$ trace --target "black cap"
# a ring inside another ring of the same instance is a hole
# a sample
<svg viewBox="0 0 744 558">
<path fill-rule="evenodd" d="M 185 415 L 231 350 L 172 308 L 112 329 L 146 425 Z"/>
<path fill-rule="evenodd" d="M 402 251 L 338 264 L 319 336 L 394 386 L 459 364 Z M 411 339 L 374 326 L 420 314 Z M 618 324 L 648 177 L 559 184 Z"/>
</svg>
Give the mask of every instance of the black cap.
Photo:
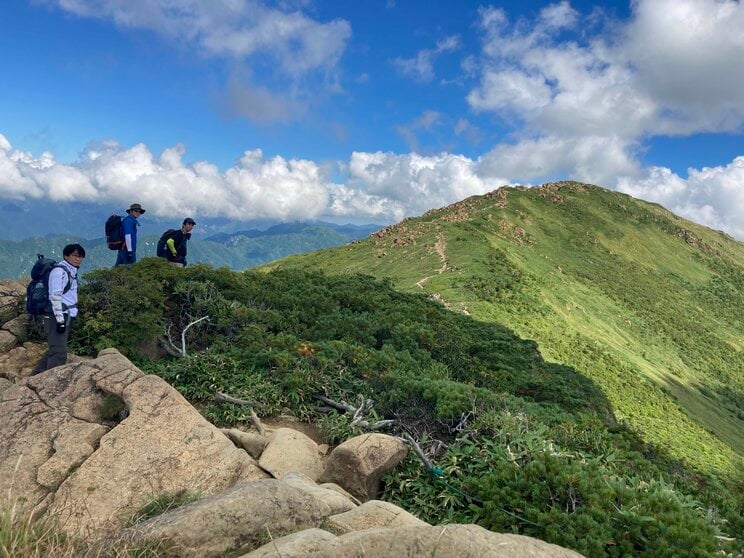
<svg viewBox="0 0 744 558">
<path fill-rule="evenodd" d="M 188 217 L 183 221 L 183 225 L 189 224 L 196 225 L 196 223 L 192 218 Z"/>
</svg>

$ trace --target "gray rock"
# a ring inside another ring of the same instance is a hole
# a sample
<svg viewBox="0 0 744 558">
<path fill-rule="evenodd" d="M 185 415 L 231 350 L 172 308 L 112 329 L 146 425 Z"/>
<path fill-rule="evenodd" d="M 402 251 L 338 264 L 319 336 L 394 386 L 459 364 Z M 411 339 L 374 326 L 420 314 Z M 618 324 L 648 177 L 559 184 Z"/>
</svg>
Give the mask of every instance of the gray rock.
<svg viewBox="0 0 744 558">
<path fill-rule="evenodd" d="M 6 322 L 2 327 L 2 329 L 8 331 L 18 338 L 22 338 L 26 337 L 28 333 L 28 329 L 31 319 L 30 314 L 24 313 Z"/>
<path fill-rule="evenodd" d="M 13 501 L 24 500 L 28 508 L 40 514 L 47 506 L 68 532 L 87 532 L 118 528 L 134 513 L 156 496 L 183 491 L 208 495 L 226 489 L 241 479 L 263 478 L 267 476 L 247 453 L 237 448 L 172 388 L 158 376 L 146 376 L 116 350 L 105 350 L 95 359 L 57 367 L 4 390 L 0 397 L 0 493 Z M 102 416 L 104 401 L 111 396 L 121 398 L 130 414 L 119 424 Z"/>
<path fill-rule="evenodd" d="M 173 552 L 180 557 L 214 557 L 250 551 L 263 545 L 271 539 L 319 525 L 330 511 L 327 505 L 303 491 L 279 480 L 268 479 L 251 482 L 241 482 L 225 492 L 211 496 L 168 512 L 125 531 L 124 536 L 131 541 L 159 540 L 175 547 Z"/>
<path fill-rule="evenodd" d="M 268 543 L 252 552 L 241 557 L 242 558 L 300 558 L 306 556 L 311 553 L 321 550 L 326 544 L 335 540 L 336 536 L 321 529 L 311 528 L 279 538 Z"/>
<path fill-rule="evenodd" d="M 384 434 L 375 433 L 357 436 L 346 441 L 332 451 L 326 462 L 326 468 L 320 479 L 321 483 L 328 482 L 337 483 L 353 495 L 363 501 L 375 498 L 379 491 L 381 477 L 398 465 L 405 457 L 407 453 L 407 446 L 400 440 Z"/>
<path fill-rule="evenodd" d="M 322 501 L 328 505 L 331 514 L 339 514 L 354 509 L 357 505 L 348 497 L 334 490 L 326 488 L 320 486 L 311 479 L 302 473 L 293 472 L 286 475 L 282 478 L 284 482 L 307 492 L 314 497 Z"/>
<path fill-rule="evenodd" d="M 6 352 L 13 348 L 19 344 L 19 340 L 15 335 L 8 331 L 4 329 L 0 329 L 0 353 Z"/>
<path fill-rule="evenodd" d="M 429 525 L 428 524 L 401 508 L 390 503 L 377 500 L 371 500 L 354 509 L 331 516 L 324 521 L 323 528 L 335 534 L 340 535 L 354 531 L 360 531 L 365 529 L 376 528 L 421 527 Z"/>
<path fill-rule="evenodd" d="M 323 462 L 316 443 L 306 435 L 296 430 L 289 428 L 279 428 L 273 434 L 268 444 L 261 455 L 259 465 L 265 470 L 269 472 L 276 478 L 281 478 L 289 472 L 300 472 L 317 481 L 323 472 Z"/>
</svg>

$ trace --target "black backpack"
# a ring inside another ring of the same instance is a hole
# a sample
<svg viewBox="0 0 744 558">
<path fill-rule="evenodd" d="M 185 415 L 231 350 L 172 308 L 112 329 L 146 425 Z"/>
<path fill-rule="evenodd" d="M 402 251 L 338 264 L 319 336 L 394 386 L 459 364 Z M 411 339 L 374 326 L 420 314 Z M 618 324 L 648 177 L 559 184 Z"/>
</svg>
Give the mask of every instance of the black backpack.
<svg viewBox="0 0 744 558">
<path fill-rule="evenodd" d="M 35 316 L 46 315 L 51 313 L 51 304 L 48 295 L 48 289 L 49 275 L 52 269 L 56 267 L 63 269 L 68 276 L 68 282 L 62 293 L 65 293 L 69 291 L 72 285 L 72 278 L 69 271 L 65 267 L 58 264 L 55 260 L 47 258 L 38 253 L 37 260 L 31 270 L 31 280 L 27 288 L 26 308 L 29 313 Z"/>
<path fill-rule="evenodd" d="M 107 245 L 110 250 L 121 250 L 124 246 L 124 237 L 122 227 L 122 217 L 116 214 L 112 214 L 107 220 L 105 224 L 105 234 Z"/>
<path fill-rule="evenodd" d="M 167 241 L 175 235 L 179 231 L 174 229 L 167 229 L 160 238 L 157 244 L 156 253 L 157 256 L 165 258 L 170 258 L 172 255 L 170 251 L 166 245 Z"/>
</svg>

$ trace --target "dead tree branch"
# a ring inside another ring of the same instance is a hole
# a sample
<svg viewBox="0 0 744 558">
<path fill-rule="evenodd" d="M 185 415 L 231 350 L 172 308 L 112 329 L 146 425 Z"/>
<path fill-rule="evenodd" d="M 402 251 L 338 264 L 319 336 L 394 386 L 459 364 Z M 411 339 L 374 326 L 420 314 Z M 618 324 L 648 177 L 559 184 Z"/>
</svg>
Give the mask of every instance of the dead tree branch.
<svg viewBox="0 0 744 558">
<path fill-rule="evenodd" d="M 256 407 L 262 407 L 263 405 L 257 402 L 240 399 L 220 392 L 216 392 L 214 399 L 216 403 L 231 403 L 249 407 L 252 422 L 260 435 L 265 437 L 266 433 L 265 428 L 253 408 Z"/>
<path fill-rule="evenodd" d="M 363 419 L 365 414 L 371 411 L 374 401 L 366 398 L 361 394 L 358 395 L 359 407 L 355 407 L 344 401 L 337 402 L 320 394 L 317 394 L 313 397 L 326 404 L 326 406 L 341 411 L 352 414 L 351 426 L 357 426 L 369 430 L 381 430 L 390 428 L 399 424 L 399 421 L 394 419 L 383 420 L 373 423 Z"/>
</svg>

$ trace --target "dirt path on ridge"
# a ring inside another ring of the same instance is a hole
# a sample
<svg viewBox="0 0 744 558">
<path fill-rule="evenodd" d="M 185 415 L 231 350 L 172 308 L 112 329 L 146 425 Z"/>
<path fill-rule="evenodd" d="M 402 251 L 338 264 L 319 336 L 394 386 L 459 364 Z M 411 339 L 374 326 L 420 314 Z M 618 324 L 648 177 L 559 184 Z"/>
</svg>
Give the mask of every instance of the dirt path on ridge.
<svg viewBox="0 0 744 558">
<path fill-rule="evenodd" d="M 443 232 L 438 232 L 438 238 L 434 248 L 438 255 L 442 263 L 442 265 L 437 272 L 438 275 L 448 270 L 448 260 L 446 254 L 446 241 Z M 423 289 L 425 282 L 435 275 L 430 275 L 419 280 L 416 285 Z"/>
</svg>

